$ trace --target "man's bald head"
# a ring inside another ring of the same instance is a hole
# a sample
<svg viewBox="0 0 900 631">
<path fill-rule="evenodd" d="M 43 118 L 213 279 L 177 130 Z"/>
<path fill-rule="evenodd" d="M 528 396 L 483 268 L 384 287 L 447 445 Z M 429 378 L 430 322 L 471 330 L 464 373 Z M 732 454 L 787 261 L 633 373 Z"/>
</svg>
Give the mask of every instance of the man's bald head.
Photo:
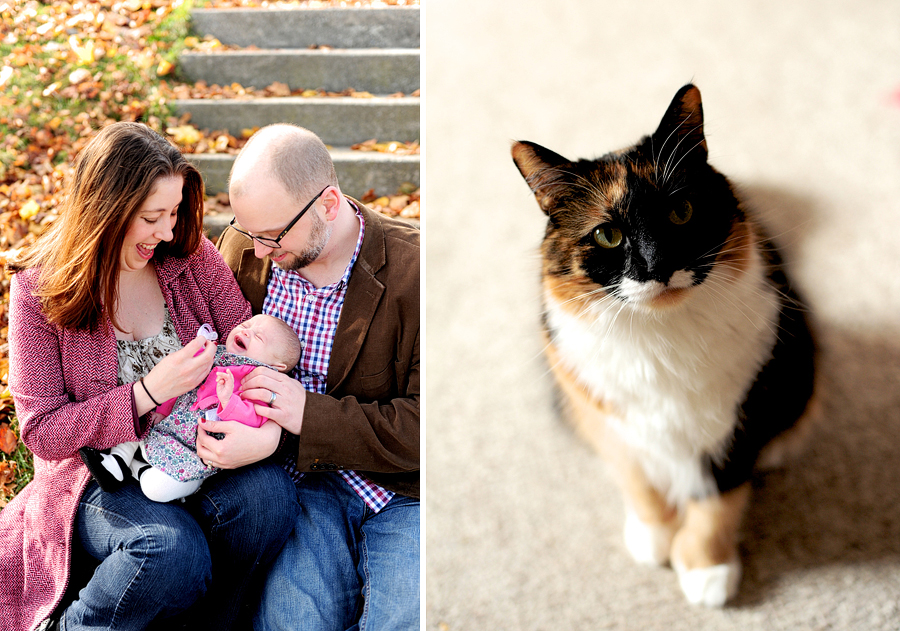
<svg viewBox="0 0 900 631">
<path fill-rule="evenodd" d="M 275 124 L 261 128 L 247 142 L 236 159 L 232 168 L 229 183 L 229 195 L 233 198 L 243 196 L 254 184 L 275 180 L 294 198 L 299 202 L 310 199 L 327 186 L 339 187 L 332 160 L 327 148 L 318 136 L 305 128 L 288 124 Z"/>
</svg>

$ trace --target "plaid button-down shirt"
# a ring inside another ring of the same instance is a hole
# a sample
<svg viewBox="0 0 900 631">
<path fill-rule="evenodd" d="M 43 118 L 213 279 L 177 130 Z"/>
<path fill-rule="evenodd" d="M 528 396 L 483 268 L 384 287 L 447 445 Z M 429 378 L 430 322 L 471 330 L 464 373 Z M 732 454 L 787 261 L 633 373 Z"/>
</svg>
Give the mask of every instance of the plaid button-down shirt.
<svg viewBox="0 0 900 631">
<path fill-rule="evenodd" d="M 327 376 L 332 348 L 351 273 L 360 251 L 365 231 L 365 221 L 358 208 L 356 213 L 361 225 L 355 251 L 341 279 L 334 284 L 317 288 L 296 272 L 283 270 L 273 263 L 272 270 L 262 311 L 284 320 L 297 332 L 302 346 L 302 357 L 290 376 L 300 380 L 306 391 L 322 394 L 326 392 Z M 353 471 L 343 470 L 339 473 L 373 511 L 377 512 L 389 502 L 394 494 Z M 295 481 L 299 481 L 304 474 L 296 471 L 292 459 L 285 461 L 285 467 Z"/>
</svg>

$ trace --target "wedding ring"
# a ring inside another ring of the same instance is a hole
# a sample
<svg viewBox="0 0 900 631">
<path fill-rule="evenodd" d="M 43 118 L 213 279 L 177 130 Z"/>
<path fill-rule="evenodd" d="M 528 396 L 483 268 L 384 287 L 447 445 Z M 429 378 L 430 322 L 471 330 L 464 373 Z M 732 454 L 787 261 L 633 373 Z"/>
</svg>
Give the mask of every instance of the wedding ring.
<svg viewBox="0 0 900 631">
<path fill-rule="evenodd" d="M 274 403 L 276 399 L 277 394 L 273 391 L 272 393 L 271 391 L 271 397 L 269 403 L 267 404 L 271 407 Z"/>
</svg>

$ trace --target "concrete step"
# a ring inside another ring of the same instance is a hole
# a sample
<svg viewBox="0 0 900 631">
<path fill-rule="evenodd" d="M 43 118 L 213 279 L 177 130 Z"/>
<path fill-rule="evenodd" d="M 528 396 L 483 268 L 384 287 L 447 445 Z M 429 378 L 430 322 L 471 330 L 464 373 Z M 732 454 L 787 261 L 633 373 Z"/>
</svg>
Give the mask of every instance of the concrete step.
<svg viewBox="0 0 900 631">
<path fill-rule="evenodd" d="M 338 92 L 350 88 L 378 95 L 386 95 L 398 92 L 408 94 L 420 88 L 420 66 L 418 49 L 386 49 L 295 50 L 289 49 L 224 51 L 218 52 L 183 52 L 179 60 L 179 73 L 184 80 L 191 82 L 203 80 L 210 84 L 227 85 L 237 83 L 245 87 L 263 88 L 277 81 L 288 85 L 292 89 L 321 89 Z"/>
<path fill-rule="evenodd" d="M 373 189 L 380 195 L 393 194 L 403 182 L 420 183 L 419 155 L 401 156 L 385 153 L 354 151 L 344 148 L 330 148 L 341 189 L 345 194 L 358 198 L 362 197 L 368 190 Z M 228 178 L 235 156 L 230 154 L 186 154 L 187 158 L 197 166 L 203 176 L 207 194 L 212 195 L 227 191 Z"/>
<path fill-rule="evenodd" d="M 176 100 L 172 102 L 178 116 L 190 111 L 192 126 L 207 130 L 226 130 L 232 135 L 239 137 L 242 129 L 282 122 L 290 122 L 312 130 L 327 144 L 337 146 L 349 146 L 373 138 L 383 141 L 395 140 L 409 142 L 420 138 L 418 97 L 387 98 L 315 97 L 270 97 L 247 99 L 204 99 Z"/>
<path fill-rule="evenodd" d="M 191 14 L 193 31 L 206 35 L 212 35 L 224 44 L 244 47 L 255 46 L 262 48 L 306 48 L 314 46 L 328 46 L 334 48 L 420 48 L 420 12 L 418 7 L 392 7 L 388 8 L 252 9 L 194 9 Z"/>
</svg>

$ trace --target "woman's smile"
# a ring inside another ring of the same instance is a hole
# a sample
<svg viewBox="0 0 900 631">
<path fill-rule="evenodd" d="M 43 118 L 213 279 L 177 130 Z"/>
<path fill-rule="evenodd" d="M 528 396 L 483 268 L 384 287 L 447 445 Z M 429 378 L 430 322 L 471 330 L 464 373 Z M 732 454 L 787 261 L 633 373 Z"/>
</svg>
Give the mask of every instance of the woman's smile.
<svg viewBox="0 0 900 631">
<path fill-rule="evenodd" d="M 138 255 L 147 260 L 151 259 L 153 256 L 155 247 L 159 244 L 156 243 L 151 246 L 146 244 L 137 244 Z"/>
</svg>

